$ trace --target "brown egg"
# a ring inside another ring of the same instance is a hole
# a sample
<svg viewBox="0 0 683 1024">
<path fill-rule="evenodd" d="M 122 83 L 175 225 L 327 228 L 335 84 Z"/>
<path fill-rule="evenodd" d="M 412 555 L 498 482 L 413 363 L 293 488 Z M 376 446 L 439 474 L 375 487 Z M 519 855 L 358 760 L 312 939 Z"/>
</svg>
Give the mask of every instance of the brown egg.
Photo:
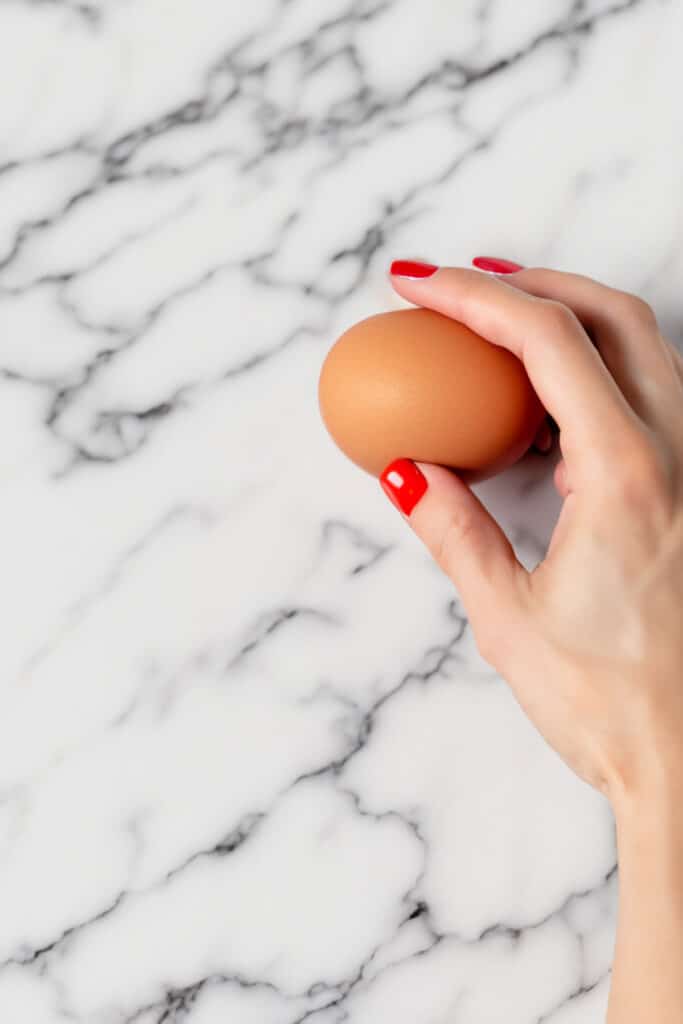
<svg viewBox="0 0 683 1024">
<path fill-rule="evenodd" d="M 379 475 L 392 460 L 400 457 L 440 464 L 481 477 L 496 472 L 518 459 L 528 448 L 545 414 L 520 361 L 507 351 L 484 340 L 463 325 L 434 311 L 417 308 L 374 315 L 351 328 L 337 341 L 325 360 L 319 383 L 319 400 L 323 420 L 334 441 L 351 460 L 374 475 Z"/>
</svg>

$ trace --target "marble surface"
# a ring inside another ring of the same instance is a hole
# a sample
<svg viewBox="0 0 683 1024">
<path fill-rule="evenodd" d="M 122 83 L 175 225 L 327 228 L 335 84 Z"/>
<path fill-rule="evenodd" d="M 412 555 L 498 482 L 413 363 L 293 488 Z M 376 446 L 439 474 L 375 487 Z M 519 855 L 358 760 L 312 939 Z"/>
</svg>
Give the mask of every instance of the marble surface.
<svg viewBox="0 0 683 1024">
<path fill-rule="evenodd" d="M 478 657 L 460 603 L 375 485 L 337 453 L 320 426 L 316 404 L 317 369 L 334 336 L 360 316 L 398 305 L 384 274 L 397 255 L 465 264 L 479 252 L 580 270 L 645 294 L 675 337 L 681 335 L 683 4 L 641 0 L 249 0 L 4 0 L 0 10 L 0 475 L 2 642 L 0 646 L 0 1013 L 11 1024 L 596 1024 L 604 1018 L 616 904 L 614 828 L 605 802 L 572 777 L 527 724 L 503 685 Z M 545 464 L 532 460 L 481 489 L 527 560 L 539 558 L 558 510 Z"/>
</svg>

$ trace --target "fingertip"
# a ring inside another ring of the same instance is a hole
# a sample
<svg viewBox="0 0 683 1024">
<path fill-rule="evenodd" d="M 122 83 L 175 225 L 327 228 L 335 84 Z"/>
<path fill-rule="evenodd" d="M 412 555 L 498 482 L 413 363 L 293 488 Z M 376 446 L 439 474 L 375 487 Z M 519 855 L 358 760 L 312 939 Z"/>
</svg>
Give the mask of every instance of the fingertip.
<svg viewBox="0 0 683 1024">
<path fill-rule="evenodd" d="M 559 495 L 563 500 L 567 498 L 571 490 L 568 477 L 566 462 L 563 458 L 555 468 L 553 476 L 555 487 Z"/>
<path fill-rule="evenodd" d="M 471 260 L 473 266 L 477 269 L 486 272 L 498 275 L 507 275 L 519 272 L 524 269 L 523 265 L 511 260 L 497 257 L 481 256 L 477 256 Z"/>
<path fill-rule="evenodd" d="M 549 455 L 554 445 L 554 436 L 547 418 L 542 423 L 537 432 L 532 446 L 540 455 Z"/>
<path fill-rule="evenodd" d="M 393 261 L 390 267 L 389 274 L 391 278 L 402 278 L 412 280 L 416 280 L 428 278 L 434 276 L 439 269 L 438 265 L 429 262 L 401 259 Z"/>
<path fill-rule="evenodd" d="M 428 489 L 428 481 L 421 469 L 411 460 L 404 458 L 393 460 L 384 470 L 379 477 L 380 484 L 385 493 L 402 514 L 409 517 Z"/>
</svg>

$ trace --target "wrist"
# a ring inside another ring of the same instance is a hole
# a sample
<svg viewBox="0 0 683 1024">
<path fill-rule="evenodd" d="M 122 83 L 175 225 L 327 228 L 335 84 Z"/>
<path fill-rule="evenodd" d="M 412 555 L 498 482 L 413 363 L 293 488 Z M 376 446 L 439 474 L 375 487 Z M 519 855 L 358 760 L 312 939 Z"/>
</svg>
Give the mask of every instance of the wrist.
<svg viewBox="0 0 683 1024">
<path fill-rule="evenodd" d="M 683 777 L 682 758 L 672 749 L 652 747 L 645 768 L 631 773 L 629 784 L 621 784 L 614 790 L 613 803 L 616 819 L 619 871 L 619 922 L 609 1015 L 610 1024 L 656 1020 L 660 1024 L 680 1022 L 683 994 L 680 965 L 683 961 L 683 818 L 682 813 Z"/>
<path fill-rule="evenodd" d="M 683 751 L 679 745 L 669 742 L 653 743 L 636 765 L 635 758 L 629 770 L 614 773 L 607 787 L 607 795 L 612 805 L 616 821 L 618 837 L 622 840 L 631 834 L 652 831 L 670 830 L 677 827 L 683 832 Z"/>
</svg>

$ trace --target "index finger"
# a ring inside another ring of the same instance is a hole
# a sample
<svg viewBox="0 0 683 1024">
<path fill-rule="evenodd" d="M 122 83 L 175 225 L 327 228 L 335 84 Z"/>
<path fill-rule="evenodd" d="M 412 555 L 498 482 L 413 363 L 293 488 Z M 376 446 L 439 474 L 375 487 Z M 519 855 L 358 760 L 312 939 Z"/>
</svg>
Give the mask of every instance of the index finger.
<svg viewBox="0 0 683 1024">
<path fill-rule="evenodd" d="M 432 309 L 460 321 L 492 343 L 507 349 L 522 361 L 533 386 L 546 408 L 561 427 L 564 456 L 570 459 L 572 451 L 610 457 L 617 445 L 623 446 L 624 431 L 633 425 L 635 417 L 575 314 L 564 305 L 524 293 L 500 280 L 472 270 L 457 268 L 440 268 L 427 277 L 415 278 L 392 272 L 391 279 L 395 290 L 409 301 Z"/>
</svg>

